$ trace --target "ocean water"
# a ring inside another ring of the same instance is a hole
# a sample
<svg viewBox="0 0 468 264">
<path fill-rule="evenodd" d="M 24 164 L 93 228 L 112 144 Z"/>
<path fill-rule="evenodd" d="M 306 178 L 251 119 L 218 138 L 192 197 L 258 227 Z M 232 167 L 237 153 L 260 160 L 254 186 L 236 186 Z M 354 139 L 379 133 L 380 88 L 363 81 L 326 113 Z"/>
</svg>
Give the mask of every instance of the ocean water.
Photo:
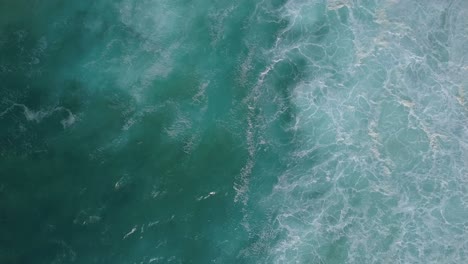
<svg viewBox="0 0 468 264">
<path fill-rule="evenodd" d="M 468 263 L 468 0 L 253 0 L 0 0 L 0 264 L 35 264 L 266 263 L 329 264 L 342 263 Z"/>
</svg>

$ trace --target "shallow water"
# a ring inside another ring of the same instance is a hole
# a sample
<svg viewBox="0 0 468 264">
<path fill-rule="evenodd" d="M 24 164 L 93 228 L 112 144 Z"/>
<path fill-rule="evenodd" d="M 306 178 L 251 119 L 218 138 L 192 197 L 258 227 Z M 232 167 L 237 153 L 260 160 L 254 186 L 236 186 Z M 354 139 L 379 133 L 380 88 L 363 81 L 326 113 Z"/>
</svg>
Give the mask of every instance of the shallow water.
<svg viewBox="0 0 468 264">
<path fill-rule="evenodd" d="M 147 0 L 17 1 L 0 0 L 0 263 L 378 263 L 464 263 L 468 261 L 468 103 L 465 97 L 468 93 L 468 2 L 463 0 L 444 1 L 362 0 L 229 0 Z"/>
</svg>

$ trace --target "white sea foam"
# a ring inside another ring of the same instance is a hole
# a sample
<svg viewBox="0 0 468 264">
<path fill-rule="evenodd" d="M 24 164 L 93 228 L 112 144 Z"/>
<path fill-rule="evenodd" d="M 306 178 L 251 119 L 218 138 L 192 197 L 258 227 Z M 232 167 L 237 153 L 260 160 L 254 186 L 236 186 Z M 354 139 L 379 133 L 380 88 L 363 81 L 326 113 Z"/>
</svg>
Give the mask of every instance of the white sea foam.
<svg viewBox="0 0 468 264">
<path fill-rule="evenodd" d="M 295 60 L 289 51 L 299 48 L 301 54 L 315 70 L 294 88 L 292 100 L 298 111 L 290 130 L 295 132 L 295 141 L 300 146 L 289 156 L 292 166 L 281 175 L 266 206 L 281 205 L 280 209 L 274 220 L 282 235 L 281 240 L 270 247 L 267 263 L 460 263 L 467 260 L 467 234 L 468 196 L 465 191 L 467 181 L 468 125 L 462 87 L 468 81 L 460 69 L 466 66 L 466 60 L 450 56 L 460 52 L 461 43 L 468 44 L 463 27 L 468 21 L 460 15 L 466 13 L 466 6 L 463 1 L 455 1 L 451 4 L 431 0 L 422 7 L 413 3 L 397 1 L 380 1 L 375 8 L 352 4 L 348 1 L 328 1 L 327 16 L 321 17 L 312 9 L 321 7 L 311 1 L 290 1 L 284 6 L 283 12 L 290 24 L 281 35 L 271 53 L 274 59 Z M 322 22 L 328 25 L 331 33 L 318 41 L 308 37 L 316 24 Z M 307 49 L 314 46 L 322 47 L 326 52 L 325 59 L 318 61 L 307 55 Z M 349 11 L 349 27 L 339 23 L 333 18 L 339 9 Z M 301 31 L 301 37 L 292 38 L 293 31 Z M 263 77 L 273 69 L 267 68 L 260 79 L 265 83 Z M 332 65 L 336 71 L 330 75 L 328 70 Z M 428 37 L 437 39 L 437 47 Z M 337 39 L 334 31 L 342 35 Z"/>
<path fill-rule="evenodd" d="M 37 123 L 41 122 L 45 118 L 50 116 L 56 112 L 60 112 L 62 111 L 67 112 L 68 116 L 60 122 L 64 129 L 69 127 L 76 122 L 77 118 L 69 109 L 60 106 L 47 109 L 46 110 L 42 109 L 36 111 L 32 110 L 23 104 L 13 103 L 11 106 L 4 110 L 0 114 L 0 118 L 7 114 L 13 110 L 17 107 L 22 108 L 25 117 L 27 121 L 32 121 Z"/>
<path fill-rule="evenodd" d="M 132 228 L 128 233 L 124 235 L 123 240 L 124 240 L 133 234 L 137 231 L 137 226 L 136 226 Z"/>
</svg>

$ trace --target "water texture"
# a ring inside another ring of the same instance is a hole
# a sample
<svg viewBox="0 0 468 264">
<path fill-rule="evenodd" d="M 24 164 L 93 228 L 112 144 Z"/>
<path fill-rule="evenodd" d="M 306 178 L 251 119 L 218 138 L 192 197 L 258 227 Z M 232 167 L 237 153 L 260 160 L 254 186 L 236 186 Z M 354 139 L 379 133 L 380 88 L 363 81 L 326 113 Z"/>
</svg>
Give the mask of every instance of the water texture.
<svg viewBox="0 0 468 264">
<path fill-rule="evenodd" d="M 175 0 L 0 0 L 0 263 L 24 264 L 95 263 L 131 264 L 168 263 L 360 263 L 468 263 L 468 19 L 468 0 Z"/>
</svg>

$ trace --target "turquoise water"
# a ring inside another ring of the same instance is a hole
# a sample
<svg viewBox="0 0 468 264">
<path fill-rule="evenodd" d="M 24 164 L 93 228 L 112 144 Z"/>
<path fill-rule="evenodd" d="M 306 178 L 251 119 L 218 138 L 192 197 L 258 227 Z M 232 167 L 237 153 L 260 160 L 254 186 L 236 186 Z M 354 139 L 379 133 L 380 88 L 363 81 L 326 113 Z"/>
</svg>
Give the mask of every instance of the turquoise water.
<svg viewBox="0 0 468 264">
<path fill-rule="evenodd" d="M 70 1 L 50 0 L 0 0 L 0 263 L 89 263 L 315 263 L 468 263 L 468 38 L 468 2 L 464 0 L 260 0 L 93 0 Z"/>
</svg>

